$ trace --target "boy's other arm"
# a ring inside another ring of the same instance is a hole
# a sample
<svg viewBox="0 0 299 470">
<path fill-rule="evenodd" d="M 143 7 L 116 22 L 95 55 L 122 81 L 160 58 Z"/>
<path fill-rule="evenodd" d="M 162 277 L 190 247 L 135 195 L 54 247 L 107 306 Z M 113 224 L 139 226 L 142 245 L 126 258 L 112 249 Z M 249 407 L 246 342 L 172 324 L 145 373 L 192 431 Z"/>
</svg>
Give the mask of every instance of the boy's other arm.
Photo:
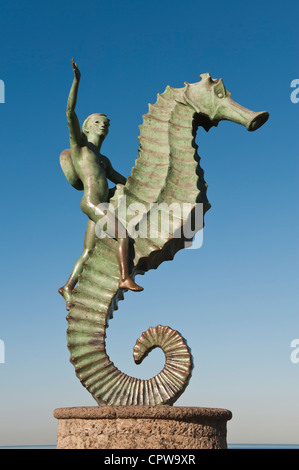
<svg viewBox="0 0 299 470">
<path fill-rule="evenodd" d="M 118 183 L 125 185 L 126 183 L 126 178 L 115 170 L 112 166 L 112 165 L 110 161 L 107 157 L 102 156 L 103 159 L 106 165 L 106 174 L 108 179 L 112 182 L 116 184 L 120 184 Z"/>
</svg>

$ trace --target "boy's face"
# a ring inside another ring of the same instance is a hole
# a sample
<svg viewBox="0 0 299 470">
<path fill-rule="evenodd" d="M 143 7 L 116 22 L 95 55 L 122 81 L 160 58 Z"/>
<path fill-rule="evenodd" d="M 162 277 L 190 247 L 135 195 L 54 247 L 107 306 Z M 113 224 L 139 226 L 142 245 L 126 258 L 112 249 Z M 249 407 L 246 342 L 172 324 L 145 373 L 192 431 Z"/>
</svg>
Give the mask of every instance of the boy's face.
<svg viewBox="0 0 299 470">
<path fill-rule="evenodd" d="M 97 114 L 93 115 L 89 118 L 87 128 L 88 126 L 88 131 L 93 133 L 97 135 L 103 136 L 104 138 L 107 136 L 109 129 L 109 120 L 106 116 L 102 115 L 95 115 Z"/>
</svg>

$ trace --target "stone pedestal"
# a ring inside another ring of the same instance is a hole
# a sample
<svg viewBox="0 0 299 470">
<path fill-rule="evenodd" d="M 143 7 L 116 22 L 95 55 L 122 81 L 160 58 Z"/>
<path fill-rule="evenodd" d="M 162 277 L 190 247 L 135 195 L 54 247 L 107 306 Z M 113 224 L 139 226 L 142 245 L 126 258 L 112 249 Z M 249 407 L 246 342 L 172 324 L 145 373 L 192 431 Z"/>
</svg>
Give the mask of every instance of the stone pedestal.
<svg viewBox="0 0 299 470">
<path fill-rule="evenodd" d="M 58 420 L 57 449 L 222 449 L 227 448 L 226 437 L 227 433 L 226 422 L 232 418 L 232 414 L 229 410 L 196 407 L 156 406 L 97 406 L 91 407 L 58 408 L 54 412 L 54 417 Z"/>
</svg>

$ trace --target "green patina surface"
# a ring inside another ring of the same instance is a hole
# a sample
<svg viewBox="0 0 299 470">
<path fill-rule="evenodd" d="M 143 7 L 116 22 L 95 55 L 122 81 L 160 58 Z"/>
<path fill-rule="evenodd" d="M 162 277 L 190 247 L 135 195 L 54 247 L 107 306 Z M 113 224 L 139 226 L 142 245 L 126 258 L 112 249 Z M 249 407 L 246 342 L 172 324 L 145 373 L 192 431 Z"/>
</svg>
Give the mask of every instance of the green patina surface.
<svg viewBox="0 0 299 470">
<path fill-rule="evenodd" d="M 197 127 L 202 126 L 207 131 L 221 120 L 230 120 L 246 126 L 248 130 L 255 130 L 267 120 L 268 112 L 255 113 L 235 103 L 220 80 L 214 80 L 207 74 L 203 74 L 200 82 L 175 89 L 168 86 L 163 94 L 159 94 L 155 104 L 150 104 L 148 113 L 143 116 L 143 123 L 140 127 L 139 152 L 130 176 L 126 180 L 114 171 L 111 180 L 117 183 L 116 190 L 110 201 L 118 218 L 130 234 L 129 227 L 134 227 L 134 215 L 127 212 L 125 220 L 119 208 L 119 200 L 125 197 L 126 209 L 132 204 L 140 203 L 144 209 L 143 217 L 138 225 L 138 233 L 147 237 L 129 237 L 128 254 L 129 277 L 133 282 L 136 275 L 158 267 L 164 261 L 171 260 L 178 251 L 184 248 L 187 240 L 183 235 L 176 238 L 177 230 L 182 231 L 187 221 L 181 216 L 174 215 L 168 207 L 172 204 L 189 204 L 189 216 L 194 213 L 197 204 L 202 203 L 203 215 L 210 207 L 206 193 L 206 185 L 195 142 Z M 79 379 L 100 405 L 152 405 L 173 404 L 185 389 L 190 379 L 192 367 L 192 357 L 186 342 L 178 332 L 167 326 L 150 327 L 137 341 L 134 350 L 134 359 L 137 364 L 155 347 L 161 347 L 165 354 L 165 364 L 161 372 L 149 380 L 142 380 L 128 376 L 117 369 L 106 354 L 105 333 L 109 321 L 127 289 L 122 287 L 122 271 L 118 248 L 120 243 L 118 238 L 97 238 L 93 232 L 91 245 L 75 267 L 69 282 L 70 289 L 59 290 L 65 298 L 69 312 L 67 317 L 68 325 L 67 336 L 71 359 Z M 77 189 L 86 191 L 87 186 L 76 170 L 76 166 L 82 171 L 79 164 L 69 165 L 73 150 L 71 144 L 71 150 L 62 152 L 61 165 L 69 182 Z M 152 203 L 164 204 L 164 214 L 170 221 L 168 230 L 162 230 L 160 218 L 156 219 L 158 233 L 153 237 L 148 236 L 153 225 Z M 98 140 L 85 135 L 92 142 L 88 149 L 100 158 Z M 72 93 L 78 84 L 78 67 L 74 64 L 75 79 L 71 93 L 73 110 L 76 102 Z M 99 220 L 85 210 L 81 202 L 81 208 L 95 225 Z M 80 130 L 76 127 L 77 136 L 83 149 L 85 144 Z M 85 171 L 93 157 L 89 155 L 84 164 Z M 72 127 L 70 127 L 71 141 L 72 145 Z"/>
</svg>

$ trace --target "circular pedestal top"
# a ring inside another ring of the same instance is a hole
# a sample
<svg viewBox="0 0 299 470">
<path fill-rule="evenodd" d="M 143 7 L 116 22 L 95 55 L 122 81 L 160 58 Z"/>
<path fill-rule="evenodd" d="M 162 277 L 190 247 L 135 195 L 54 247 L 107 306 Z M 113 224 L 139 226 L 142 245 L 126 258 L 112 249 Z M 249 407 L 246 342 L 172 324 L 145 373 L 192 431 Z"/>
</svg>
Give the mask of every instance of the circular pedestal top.
<svg viewBox="0 0 299 470">
<path fill-rule="evenodd" d="M 180 420 L 197 419 L 223 421 L 227 421 L 231 419 L 232 415 L 231 411 L 225 409 L 196 407 L 170 406 L 95 406 L 93 407 L 79 407 L 59 408 L 55 409 L 53 414 L 55 418 L 60 419 L 127 419 L 137 418 L 142 419 L 163 419 Z"/>
</svg>

